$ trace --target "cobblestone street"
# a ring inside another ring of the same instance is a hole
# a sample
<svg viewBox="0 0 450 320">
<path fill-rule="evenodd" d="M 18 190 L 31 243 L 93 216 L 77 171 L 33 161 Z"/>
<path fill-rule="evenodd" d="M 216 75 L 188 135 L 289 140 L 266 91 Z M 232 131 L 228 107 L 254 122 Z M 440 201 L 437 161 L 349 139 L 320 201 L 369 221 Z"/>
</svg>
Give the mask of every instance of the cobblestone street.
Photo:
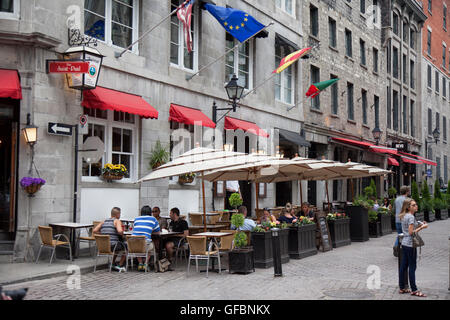
<svg viewBox="0 0 450 320">
<path fill-rule="evenodd" d="M 255 273 L 244 275 L 224 273 L 220 274 L 211 273 L 207 279 L 205 273 L 195 273 L 195 267 L 191 268 L 191 274 L 186 278 L 186 262 L 180 263 L 175 272 L 157 273 L 139 273 L 134 270 L 127 273 L 110 273 L 104 269 L 96 272 L 80 275 L 80 289 L 73 288 L 73 277 L 65 276 L 5 286 L 5 290 L 26 287 L 30 287 L 26 299 L 32 300 L 43 299 L 79 299 L 83 300 L 112 299 L 168 299 L 249 300 L 330 299 L 404 300 L 420 299 L 409 295 L 398 295 L 397 259 L 391 254 L 395 237 L 394 233 L 379 238 L 374 238 L 362 243 L 354 242 L 349 246 L 341 247 L 325 253 L 320 252 L 314 256 L 299 260 L 291 260 L 282 266 L 284 277 L 273 277 L 273 269 L 256 269 Z M 450 300 L 449 281 L 449 242 L 450 220 L 431 222 L 429 228 L 422 231 L 425 243 L 416 273 L 417 284 L 420 290 L 427 294 L 429 300 Z M 367 280 L 372 274 L 366 270 L 371 264 L 380 268 L 381 285 L 380 289 L 368 289 Z"/>
</svg>

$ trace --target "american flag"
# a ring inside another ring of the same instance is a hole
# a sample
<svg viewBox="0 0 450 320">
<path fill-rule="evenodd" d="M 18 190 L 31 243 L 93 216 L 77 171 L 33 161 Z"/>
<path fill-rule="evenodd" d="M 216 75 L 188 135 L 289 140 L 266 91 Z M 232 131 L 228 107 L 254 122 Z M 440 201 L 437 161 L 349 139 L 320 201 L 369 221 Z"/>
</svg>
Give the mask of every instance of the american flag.
<svg viewBox="0 0 450 320">
<path fill-rule="evenodd" d="M 193 51 L 192 50 L 192 43 L 191 28 L 192 8 L 194 4 L 195 0 L 191 0 L 189 1 L 185 1 L 180 7 L 177 12 L 177 16 L 179 20 L 183 23 L 183 26 L 185 38 L 185 43 L 189 52 Z"/>
</svg>

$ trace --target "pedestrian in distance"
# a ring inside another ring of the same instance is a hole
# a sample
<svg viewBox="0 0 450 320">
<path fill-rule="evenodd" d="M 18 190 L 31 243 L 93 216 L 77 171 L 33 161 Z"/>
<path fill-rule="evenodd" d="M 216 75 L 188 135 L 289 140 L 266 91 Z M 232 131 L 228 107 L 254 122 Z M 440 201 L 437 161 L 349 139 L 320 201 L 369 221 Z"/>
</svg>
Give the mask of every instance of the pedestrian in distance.
<svg viewBox="0 0 450 320">
<path fill-rule="evenodd" d="M 414 216 L 418 209 L 416 201 L 410 198 L 405 198 L 399 217 L 402 226 L 403 238 L 401 243 L 402 247 L 402 256 L 403 258 L 401 262 L 399 274 L 399 294 L 411 293 L 411 295 L 419 297 L 426 297 L 426 295 L 417 289 L 415 275 L 417 260 L 417 248 L 413 248 L 413 233 L 417 233 L 421 230 L 428 227 L 426 222 L 419 224 Z M 405 273 L 407 273 L 411 289 L 412 290 L 406 289 L 405 277 Z"/>
<path fill-rule="evenodd" d="M 402 226 L 401 222 L 399 218 L 399 215 L 401 211 L 403 203 L 404 200 L 409 196 L 410 190 L 409 186 L 402 186 L 400 189 L 400 196 L 398 196 L 395 200 L 394 204 L 395 212 L 395 220 L 397 232 L 399 234 L 403 233 L 402 232 Z M 393 253 L 395 257 L 398 257 L 398 238 L 397 236 L 393 249 Z"/>
</svg>

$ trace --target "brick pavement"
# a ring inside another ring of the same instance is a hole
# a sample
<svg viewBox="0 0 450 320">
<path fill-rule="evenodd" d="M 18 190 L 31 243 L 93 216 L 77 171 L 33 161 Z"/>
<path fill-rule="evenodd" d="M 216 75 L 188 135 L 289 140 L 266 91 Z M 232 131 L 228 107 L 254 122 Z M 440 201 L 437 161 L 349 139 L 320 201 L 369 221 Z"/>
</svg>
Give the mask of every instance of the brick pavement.
<svg viewBox="0 0 450 320">
<path fill-rule="evenodd" d="M 283 266 L 283 277 L 273 277 L 273 269 L 256 269 L 255 273 L 244 275 L 224 273 L 220 274 L 210 273 L 208 279 L 204 273 L 195 273 L 195 267 L 191 269 L 191 274 L 186 278 L 186 263 L 180 263 L 176 271 L 164 273 L 140 273 L 133 271 L 126 273 L 109 273 L 105 270 L 84 274 L 80 278 L 80 289 L 68 289 L 67 284 L 70 276 L 64 276 L 5 286 L 5 290 L 26 286 L 30 288 L 26 299 L 80 299 L 85 300 L 108 299 L 175 299 L 242 300 L 246 299 L 263 300 L 317 299 L 328 300 L 338 299 L 379 300 L 410 300 L 419 298 L 398 294 L 397 259 L 392 256 L 392 248 L 396 233 L 373 239 L 363 243 L 354 242 L 350 245 L 303 259 L 293 260 Z M 450 220 L 432 222 L 422 233 L 425 243 L 416 273 L 417 286 L 425 292 L 430 300 L 450 300 L 449 281 L 449 248 Z M 370 275 L 366 272 L 369 265 L 379 266 L 381 285 L 379 289 L 367 289 L 367 280 Z"/>
</svg>

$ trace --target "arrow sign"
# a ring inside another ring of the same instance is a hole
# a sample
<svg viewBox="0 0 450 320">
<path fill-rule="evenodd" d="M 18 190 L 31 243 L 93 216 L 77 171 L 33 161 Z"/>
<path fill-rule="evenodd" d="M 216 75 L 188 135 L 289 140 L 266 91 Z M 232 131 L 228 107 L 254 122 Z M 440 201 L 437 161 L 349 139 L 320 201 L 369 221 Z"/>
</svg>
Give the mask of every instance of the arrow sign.
<svg viewBox="0 0 450 320">
<path fill-rule="evenodd" d="M 59 123 L 53 123 L 49 122 L 48 125 L 48 133 L 51 134 L 57 135 L 72 136 L 72 126 L 70 125 Z"/>
</svg>

